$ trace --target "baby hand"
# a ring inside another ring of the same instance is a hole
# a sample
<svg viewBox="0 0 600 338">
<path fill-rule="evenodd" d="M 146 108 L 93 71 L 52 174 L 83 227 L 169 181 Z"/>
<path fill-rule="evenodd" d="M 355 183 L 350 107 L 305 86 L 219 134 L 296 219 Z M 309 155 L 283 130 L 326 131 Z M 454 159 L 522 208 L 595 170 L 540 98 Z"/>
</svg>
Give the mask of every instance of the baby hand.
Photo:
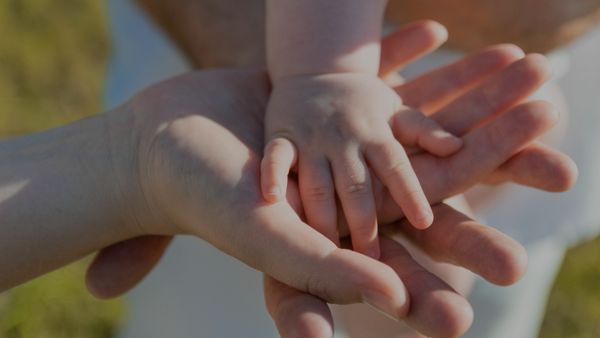
<svg viewBox="0 0 600 338">
<path fill-rule="evenodd" d="M 433 120 L 416 111 L 404 107 L 398 95 L 377 77 L 363 74 L 344 73 L 289 77 L 280 81 L 273 88 L 265 118 L 266 144 L 261 167 L 261 189 L 265 199 L 270 202 L 276 202 L 285 196 L 288 175 L 291 168 L 297 171 L 302 202 L 308 223 L 338 244 L 337 223 L 336 192 L 346 218 L 355 250 L 376 258 L 380 255 L 377 234 L 376 206 L 373 195 L 370 168 L 376 176 L 389 190 L 411 224 L 422 230 L 432 224 L 433 216 L 429 203 L 412 168 L 407 154 L 401 143 L 406 146 L 417 146 L 438 156 L 447 156 L 458 150 L 462 144 L 462 140 L 445 131 Z"/>
</svg>

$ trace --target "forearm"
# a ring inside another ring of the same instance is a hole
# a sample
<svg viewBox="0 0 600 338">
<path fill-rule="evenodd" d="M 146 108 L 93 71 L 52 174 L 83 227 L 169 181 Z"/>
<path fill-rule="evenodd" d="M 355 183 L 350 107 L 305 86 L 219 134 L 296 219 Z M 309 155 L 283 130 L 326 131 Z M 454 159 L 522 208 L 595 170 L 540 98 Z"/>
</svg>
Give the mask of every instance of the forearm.
<svg viewBox="0 0 600 338">
<path fill-rule="evenodd" d="M 264 28 L 265 19 L 264 0 L 249 0 L 245 1 L 221 0 L 136 0 L 137 4 L 155 21 L 172 40 L 194 66 L 200 68 L 246 67 L 265 66 Z"/>
<path fill-rule="evenodd" d="M 0 290 L 4 290 L 73 261 L 87 254 L 110 244 L 137 234 L 135 221 L 127 217 L 123 206 L 126 200 L 123 192 L 127 189 L 113 169 L 114 161 L 122 157 L 110 150 L 110 138 L 117 135 L 109 131 L 106 115 L 101 115 L 52 130 L 0 142 Z"/>
<path fill-rule="evenodd" d="M 379 64 L 380 50 L 379 45 L 386 0 L 331 0 L 327 1 L 317 0 L 267 0 L 267 62 L 271 78 L 275 81 L 283 77 L 305 74 L 356 72 L 377 74 Z"/>
</svg>

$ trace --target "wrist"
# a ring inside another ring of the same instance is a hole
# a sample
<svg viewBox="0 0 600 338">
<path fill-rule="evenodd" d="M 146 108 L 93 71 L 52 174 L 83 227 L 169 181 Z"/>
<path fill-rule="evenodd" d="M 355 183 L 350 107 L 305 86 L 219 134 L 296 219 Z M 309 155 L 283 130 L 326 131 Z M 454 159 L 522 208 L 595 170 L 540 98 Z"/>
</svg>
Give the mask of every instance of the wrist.
<svg viewBox="0 0 600 338">
<path fill-rule="evenodd" d="M 140 146 L 143 142 L 143 135 L 138 122 L 139 117 L 128 103 L 114 110 L 104 114 L 105 126 L 105 137 L 107 141 L 108 153 L 110 157 L 107 162 L 111 164 L 110 170 L 113 184 L 111 186 L 112 194 L 117 204 L 116 209 L 122 223 L 127 225 L 127 231 L 130 237 L 152 234 L 174 234 L 167 230 L 165 219 L 148 194 L 147 182 L 141 177 L 143 170 L 140 164 Z"/>
<path fill-rule="evenodd" d="M 271 81 L 274 85 L 289 78 L 310 77 L 315 77 L 321 75 L 333 75 L 337 74 L 341 75 L 346 74 L 350 75 L 354 74 L 355 75 L 378 76 L 379 63 L 372 65 L 365 63 L 361 64 L 337 63 L 332 64 L 312 65 L 309 67 L 297 67 L 293 69 L 277 69 L 277 67 L 269 67 L 269 76 Z"/>
<path fill-rule="evenodd" d="M 377 74 L 373 74 L 360 72 L 328 72 L 326 73 L 313 73 L 299 74 L 291 75 L 279 78 L 277 82 L 272 82 L 273 89 L 278 88 L 283 88 L 287 84 L 297 84 L 303 82 L 312 83 L 315 81 L 331 81 L 347 79 L 356 79 L 373 80 L 382 81 Z"/>
<path fill-rule="evenodd" d="M 2 236 L 9 239 L 3 248 L 6 259 L 0 259 L 0 271 L 11 271 L 0 279 L 0 289 L 39 275 L 73 261 L 102 248 L 139 234 L 138 226 L 128 218 L 123 205 L 128 202 L 117 193 L 117 176 L 112 158 L 106 115 L 100 115 L 57 128 L 4 141 L 0 145 L 0 218 L 2 222 Z"/>
</svg>

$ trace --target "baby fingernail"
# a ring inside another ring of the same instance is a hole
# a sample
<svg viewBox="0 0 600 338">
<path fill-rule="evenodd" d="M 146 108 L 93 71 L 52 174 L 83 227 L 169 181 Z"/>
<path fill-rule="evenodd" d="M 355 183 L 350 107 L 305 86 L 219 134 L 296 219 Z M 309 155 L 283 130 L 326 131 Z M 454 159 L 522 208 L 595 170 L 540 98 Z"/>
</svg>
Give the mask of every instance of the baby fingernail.
<svg viewBox="0 0 600 338">
<path fill-rule="evenodd" d="M 390 302 L 390 298 L 378 292 L 367 290 L 362 293 L 362 298 L 364 303 L 372 308 L 376 311 L 395 321 L 399 321 L 399 310 Z"/>
<path fill-rule="evenodd" d="M 269 190 L 268 194 L 271 198 L 272 200 L 276 201 L 280 200 L 282 196 L 282 192 L 280 187 L 276 186 L 274 187 L 273 187 Z"/>
</svg>

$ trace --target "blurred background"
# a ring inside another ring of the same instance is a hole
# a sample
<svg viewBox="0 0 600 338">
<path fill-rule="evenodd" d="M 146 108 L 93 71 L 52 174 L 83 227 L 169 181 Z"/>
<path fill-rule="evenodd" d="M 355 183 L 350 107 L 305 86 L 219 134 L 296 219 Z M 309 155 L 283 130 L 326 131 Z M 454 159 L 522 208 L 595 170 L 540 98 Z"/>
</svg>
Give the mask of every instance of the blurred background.
<svg viewBox="0 0 600 338">
<path fill-rule="evenodd" d="M 4 138 L 57 126 L 102 111 L 100 96 L 110 45 L 106 31 L 104 2 L 96 0 L 1 0 L 0 5 L 0 137 Z M 101 301 L 95 300 L 86 291 L 83 279 L 88 258 L 0 295 L 0 338 L 106 338 L 113 337 L 116 329 L 127 317 L 125 300 Z M 570 250 L 552 291 L 540 337 L 545 338 L 583 338 L 600 337 L 600 238 L 583 244 Z"/>
</svg>

